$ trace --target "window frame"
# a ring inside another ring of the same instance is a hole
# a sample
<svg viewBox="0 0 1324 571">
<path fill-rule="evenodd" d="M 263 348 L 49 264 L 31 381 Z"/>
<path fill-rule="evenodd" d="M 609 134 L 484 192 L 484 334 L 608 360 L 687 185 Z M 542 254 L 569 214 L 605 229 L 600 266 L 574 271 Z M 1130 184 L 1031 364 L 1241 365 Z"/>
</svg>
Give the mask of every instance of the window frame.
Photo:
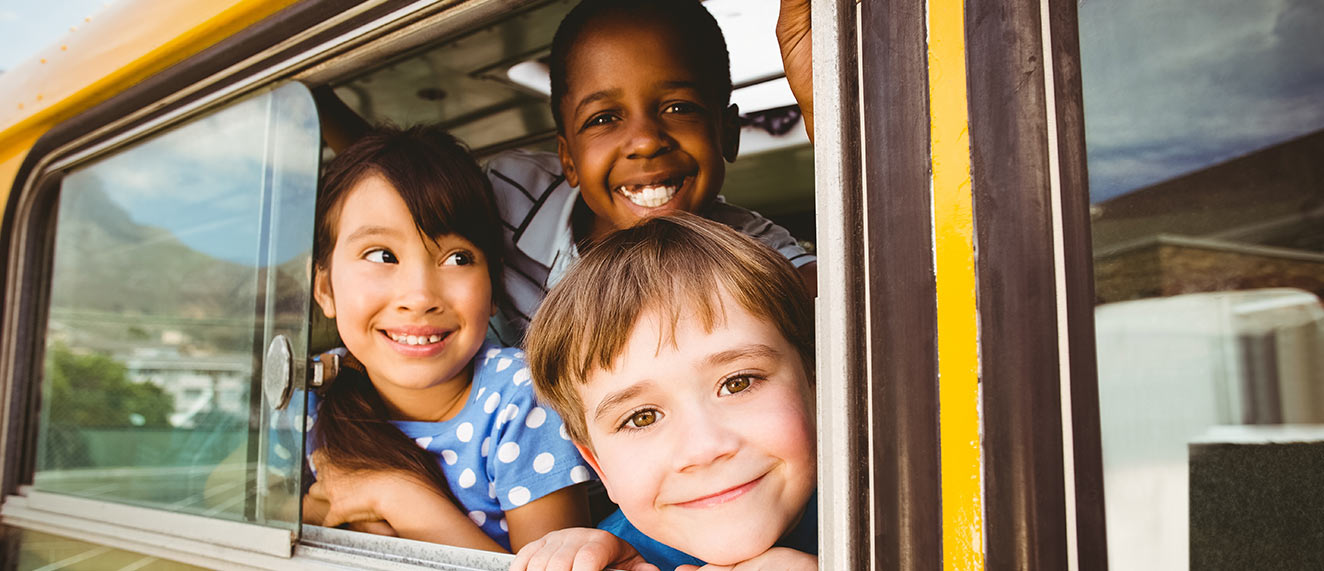
<svg viewBox="0 0 1324 571">
<path fill-rule="evenodd" d="M 817 336 L 820 568 L 930 568 L 942 564 L 940 506 L 936 335 L 931 190 L 917 181 L 931 181 L 927 62 L 922 58 L 932 0 L 881 4 L 852 0 L 813 1 L 815 82 L 816 114 L 816 216 L 821 246 Z M 967 6 L 971 156 L 980 166 L 976 187 L 1017 188 L 1008 198 L 1033 207 L 1035 216 L 1018 216 L 976 205 L 980 268 L 1001 268 L 1018 281 L 993 288 L 987 271 L 980 278 L 980 350 L 983 370 L 984 398 L 985 544 L 980 547 L 988 565 L 1054 563 L 1066 554 L 1051 538 L 1075 541 L 1079 569 L 1106 569 L 1092 318 L 1092 280 L 1075 5 L 1067 0 L 979 0 Z M 22 164 L 5 213 L 6 306 L 0 330 L 0 378 L 5 421 L 0 426 L 0 495 L 25 494 L 19 480 L 32 472 L 35 391 L 25 383 L 39 368 L 40 341 L 20 333 L 40 330 L 44 317 L 43 280 L 50 272 L 51 233 L 36 222 L 50 217 L 62 171 L 280 81 L 293 79 L 321 85 L 390 55 L 463 31 L 509 10 L 537 5 L 541 0 L 306 0 L 290 7 L 54 128 L 38 141 Z M 307 528 L 287 557 L 242 562 L 222 548 L 226 563 L 267 568 L 304 568 L 338 560 L 370 568 L 426 568 L 425 561 L 468 551 L 442 546 L 419 547 L 430 555 L 393 563 L 341 544 L 336 530 Z M 1002 319 L 1031 281 L 1056 293 L 1030 310 L 1047 322 Z M 140 543 L 117 539 L 130 549 L 160 549 L 171 559 L 187 557 L 190 541 L 165 532 Z M 993 153 L 1011 153 L 1035 166 L 1036 179 L 1026 182 L 1007 172 L 1015 161 L 989 161 Z M 1015 421 L 1059 407 L 1051 430 L 1021 431 Z M 1041 57 L 1028 65 L 1003 48 L 1005 37 L 1030 38 L 1025 54 Z M 1047 356 L 1016 340 L 1025 332 L 1067 350 Z M 1027 65 L 1038 92 L 1014 89 Z M 985 247 L 1007 239 L 1026 246 L 1025 251 Z M 402 545 L 365 537 L 366 551 Z M 882 153 L 865 152 L 867 139 L 887 143 Z M 919 276 L 915 281 L 891 282 L 888 275 Z M 1044 487 L 1058 486 L 1057 494 L 1039 494 Z M 1044 384 L 1016 383 L 1031 376 Z M 875 75 L 903 81 L 870 81 Z"/>
<path fill-rule="evenodd" d="M 505 569 L 510 556 L 388 538 L 364 537 L 346 546 L 346 537 L 362 535 L 311 527 L 295 532 L 245 523 L 34 491 L 27 485 L 34 468 L 40 387 L 26 381 L 40 377 L 42 341 L 29 333 L 44 330 L 55 231 L 43 221 L 52 220 L 64 172 L 297 76 L 301 79 L 369 61 L 382 50 L 425 43 L 443 35 L 457 33 L 511 9 L 536 4 L 538 0 L 376 0 L 360 4 L 341 0 L 323 0 L 297 4 L 51 129 L 33 146 L 20 168 L 5 214 L 7 261 L 5 268 L 7 309 L 0 324 L 0 388 L 5 413 L 0 428 L 0 499 L 0 524 L 36 530 L 199 565 L 262 569 L 375 568 Z M 305 529 L 314 542 L 298 542 Z M 213 540 L 237 534 L 239 541 Z M 335 545 L 325 538 L 340 538 Z"/>
</svg>

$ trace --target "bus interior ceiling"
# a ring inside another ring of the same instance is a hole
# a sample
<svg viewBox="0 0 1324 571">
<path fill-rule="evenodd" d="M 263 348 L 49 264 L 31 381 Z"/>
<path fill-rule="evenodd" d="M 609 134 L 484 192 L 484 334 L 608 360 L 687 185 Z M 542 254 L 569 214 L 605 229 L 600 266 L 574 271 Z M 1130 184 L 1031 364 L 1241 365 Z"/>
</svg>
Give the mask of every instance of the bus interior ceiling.
<svg viewBox="0 0 1324 571">
<path fill-rule="evenodd" d="M 358 114 L 373 123 L 386 122 L 401 126 L 438 122 L 468 144 L 480 161 L 511 147 L 555 152 L 555 127 L 549 107 L 549 84 L 546 61 L 557 24 L 576 2 L 557 0 L 508 14 L 488 25 L 380 60 L 372 67 L 353 70 L 330 83 L 338 97 Z M 734 90 L 731 100 L 739 106 L 743 124 L 739 159 L 728 165 L 723 194 L 729 202 L 758 211 L 786 228 L 810 249 L 814 244 L 813 152 L 783 73 L 774 34 L 776 0 L 706 0 L 727 36 Z"/>
</svg>

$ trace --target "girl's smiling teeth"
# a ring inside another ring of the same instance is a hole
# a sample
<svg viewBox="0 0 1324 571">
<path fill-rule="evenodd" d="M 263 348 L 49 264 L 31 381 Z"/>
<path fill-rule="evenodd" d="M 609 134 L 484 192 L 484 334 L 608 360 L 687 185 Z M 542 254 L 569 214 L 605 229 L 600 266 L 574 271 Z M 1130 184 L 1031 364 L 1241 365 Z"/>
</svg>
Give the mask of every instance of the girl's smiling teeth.
<svg viewBox="0 0 1324 571">
<path fill-rule="evenodd" d="M 438 334 L 424 335 L 414 335 L 400 334 L 389 331 L 383 331 L 389 338 L 398 343 L 409 345 L 426 345 L 438 343 L 445 338 L 445 335 Z"/>
</svg>

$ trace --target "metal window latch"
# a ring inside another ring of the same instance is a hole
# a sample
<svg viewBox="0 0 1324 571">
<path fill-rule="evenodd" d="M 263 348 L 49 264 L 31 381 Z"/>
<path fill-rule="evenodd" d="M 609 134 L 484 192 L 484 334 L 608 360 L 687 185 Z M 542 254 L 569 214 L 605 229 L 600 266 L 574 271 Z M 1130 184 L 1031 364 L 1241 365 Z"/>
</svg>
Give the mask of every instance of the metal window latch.
<svg viewBox="0 0 1324 571">
<path fill-rule="evenodd" d="M 283 409 L 289 402 L 291 395 L 291 386 L 293 381 L 292 350 L 287 337 L 281 334 L 276 334 L 268 346 L 263 363 L 263 389 L 265 397 L 273 410 Z"/>
<path fill-rule="evenodd" d="M 308 383 L 310 387 L 321 387 L 327 382 L 335 379 L 340 370 L 341 364 L 341 354 L 334 352 L 328 352 L 314 357 L 310 360 L 309 375 Z"/>
</svg>

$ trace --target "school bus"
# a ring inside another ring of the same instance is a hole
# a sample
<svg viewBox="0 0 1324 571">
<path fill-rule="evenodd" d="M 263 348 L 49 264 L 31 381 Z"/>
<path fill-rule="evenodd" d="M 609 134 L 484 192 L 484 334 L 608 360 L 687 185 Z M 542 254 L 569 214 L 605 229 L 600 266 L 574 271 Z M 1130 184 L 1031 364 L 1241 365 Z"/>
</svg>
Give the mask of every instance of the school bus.
<svg viewBox="0 0 1324 571">
<path fill-rule="evenodd" d="M 1324 223 L 1324 82 L 1320 3 L 1021 0 L 813 0 L 814 144 L 805 136 L 775 57 L 775 0 L 707 0 L 729 35 L 736 94 L 747 124 L 723 193 L 787 227 L 818 255 L 817 344 L 820 561 L 821 569 L 1324 569 L 1324 464 Z M 330 90 L 365 119 L 399 123 L 440 122 L 469 144 L 480 159 L 511 148 L 554 149 L 542 59 L 570 0 L 121 0 L 30 61 L 0 75 L 0 163 L 4 299 L 0 336 L 0 511 L 5 569 L 416 569 L 505 569 L 506 556 L 299 524 L 300 449 L 303 426 L 272 424 L 278 409 L 304 410 L 297 392 L 321 371 L 308 358 L 334 342 L 326 324 L 311 320 L 308 271 L 318 170 L 324 152 L 312 90 Z"/>
</svg>

